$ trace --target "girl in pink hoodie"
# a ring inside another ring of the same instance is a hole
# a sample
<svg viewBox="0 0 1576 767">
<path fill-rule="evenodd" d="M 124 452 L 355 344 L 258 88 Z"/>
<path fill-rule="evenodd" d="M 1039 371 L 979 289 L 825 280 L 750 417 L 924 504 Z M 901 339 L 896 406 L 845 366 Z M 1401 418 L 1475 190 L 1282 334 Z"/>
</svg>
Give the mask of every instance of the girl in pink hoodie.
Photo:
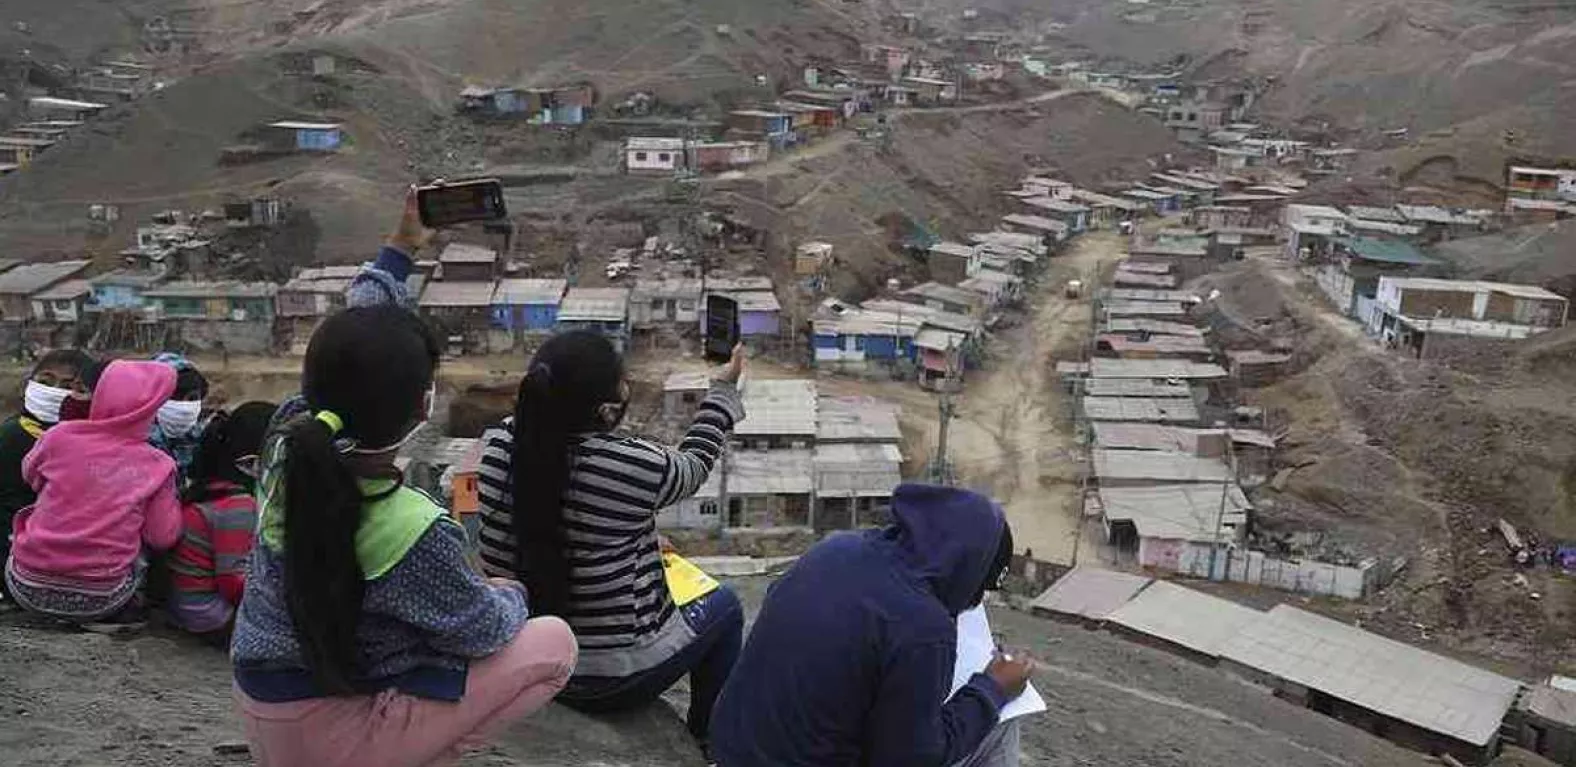
<svg viewBox="0 0 1576 767">
<path fill-rule="evenodd" d="M 63 422 L 45 433 L 23 462 L 23 479 L 39 494 L 35 504 L 19 512 L 13 522 L 11 555 L 5 565 L 5 577 L 18 606 L 79 624 L 110 618 L 131 605 L 141 585 L 145 569 L 144 548 L 156 551 L 171 549 L 181 534 L 181 509 L 175 483 L 175 461 L 145 441 L 158 409 L 174 392 L 177 374 L 169 366 L 153 362 L 115 361 L 104 370 L 93 399 L 88 420 Z"/>
</svg>

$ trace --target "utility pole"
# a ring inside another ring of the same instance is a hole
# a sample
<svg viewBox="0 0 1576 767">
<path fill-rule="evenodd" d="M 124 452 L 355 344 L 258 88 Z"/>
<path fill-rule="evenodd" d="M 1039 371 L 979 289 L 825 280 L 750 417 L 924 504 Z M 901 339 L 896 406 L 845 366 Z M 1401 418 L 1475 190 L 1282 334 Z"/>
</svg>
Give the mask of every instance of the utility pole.
<svg viewBox="0 0 1576 767">
<path fill-rule="evenodd" d="M 1218 554 L 1222 543 L 1221 539 L 1224 531 L 1224 516 L 1226 512 L 1231 489 L 1235 483 L 1236 475 L 1233 444 L 1229 427 L 1225 431 L 1225 442 L 1227 470 L 1226 475 L 1222 482 L 1221 498 L 1215 522 L 1212 546 L 1210 554 L 1208 579 L 1214 580 Z M 1229 577 L 1223 577 L 1222 580 L 1229 580 Z"/>
<path fill-rule="evenodd" d="M 943 379 L 942 391 L 938 401 L 939 409 L 939 427 L 936 454 L 933 459 L 931 469 L 932 481 L 938 484 L 952 486 L 956 481 L 948 456 L 948 448 L 950 423 L 957 413 L 952 390 L 957 386 L 958 380 L 956 364 L 949 359 L 948 375 Z"/>
</svg>

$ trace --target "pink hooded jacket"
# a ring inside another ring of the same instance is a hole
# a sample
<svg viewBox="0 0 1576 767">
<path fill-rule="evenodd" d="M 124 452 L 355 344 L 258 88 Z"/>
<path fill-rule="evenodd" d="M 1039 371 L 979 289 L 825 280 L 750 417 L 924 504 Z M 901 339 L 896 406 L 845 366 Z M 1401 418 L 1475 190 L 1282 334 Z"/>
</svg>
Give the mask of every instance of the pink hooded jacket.
<svg viewBox="0 0 1576 767">
<path fill-rule="evenodd" d="M 13 524 L 12 563 L 20 573 L 89 584 L 116 583 L 129 573 L 143 545 L 155 550 L 170 549 L 180 537 L 182 520 L 173 459 L 145 442 L 158 408 L 174 393 L 177 375 L 171 367 L 155 362 L 114 361 L 103 372 L 92 400 L 89 420 L 64 422 L 47 431 L 23 461 L 23 478 L 39 494 L 36 504 L 18 513 Z"/>
</svg>

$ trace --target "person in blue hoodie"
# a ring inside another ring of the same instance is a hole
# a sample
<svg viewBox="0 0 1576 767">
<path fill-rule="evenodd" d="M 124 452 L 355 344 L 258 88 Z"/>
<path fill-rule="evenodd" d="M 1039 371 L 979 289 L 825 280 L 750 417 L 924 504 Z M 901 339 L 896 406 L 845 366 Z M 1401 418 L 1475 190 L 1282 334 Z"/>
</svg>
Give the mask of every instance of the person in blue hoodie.
<svg viewBox="0 0 1576 767">
<path fill-rule="evenodd" d="M 159 409 L 149 437 L 149 442 L 174 460 L 177 465 L 177 488 L 184 488 L 209 412 L 205 410 L 204 404 L 209 388 L 209 382 L 193 363 L 181 354 L 163 351 L 152 360 L 173 367 L 177 374 L 176 392 Z"/>
<path fill-rule="evenodd" d="M 949 698 L 956 652 L 956 616 L 981 603 L 985 592 L 997 587 L 1011 557 L 1011 534 L 999 506 L 986 497 L 961 489 L 910 484 L 898 487 L 893 498 L 893 524 L 884 529 L 835 535 L 812 548 L 770 589 L 741 656 L 719 698 L 712 721 L 710 754 L 720 767 L 937 767 L 1016 764 L 1016 727 L 997 727 L 1001 708 L 1025 689 L 1032 664 L 1002 654 Z"/>
</svg>

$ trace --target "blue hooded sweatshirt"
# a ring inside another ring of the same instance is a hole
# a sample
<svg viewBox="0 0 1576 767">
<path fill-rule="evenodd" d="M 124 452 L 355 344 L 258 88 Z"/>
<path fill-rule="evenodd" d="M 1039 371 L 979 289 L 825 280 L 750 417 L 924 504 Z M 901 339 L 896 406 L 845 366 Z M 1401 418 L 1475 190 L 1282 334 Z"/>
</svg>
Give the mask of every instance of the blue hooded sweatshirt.
<svg viewBox="0 0 1576 767">
<path fill-rule="evenodd" d="M 963 489 L 903 484 L 893 496 L 894 523 L 883 530 L 838 534 L 813 547 L 771 588 L 741 656 L 716 704 L 711 733 L 711 753 L 721 767 L 946 767 L 969 757 L 994 727 L 1006 697 L 1000 686 L 986 674 L 977 674 L 949 700 L 956 649 L 955 616 L 979 603 L 1006 524 L 1000 508 L 986 497 Z"/>
</svg>

